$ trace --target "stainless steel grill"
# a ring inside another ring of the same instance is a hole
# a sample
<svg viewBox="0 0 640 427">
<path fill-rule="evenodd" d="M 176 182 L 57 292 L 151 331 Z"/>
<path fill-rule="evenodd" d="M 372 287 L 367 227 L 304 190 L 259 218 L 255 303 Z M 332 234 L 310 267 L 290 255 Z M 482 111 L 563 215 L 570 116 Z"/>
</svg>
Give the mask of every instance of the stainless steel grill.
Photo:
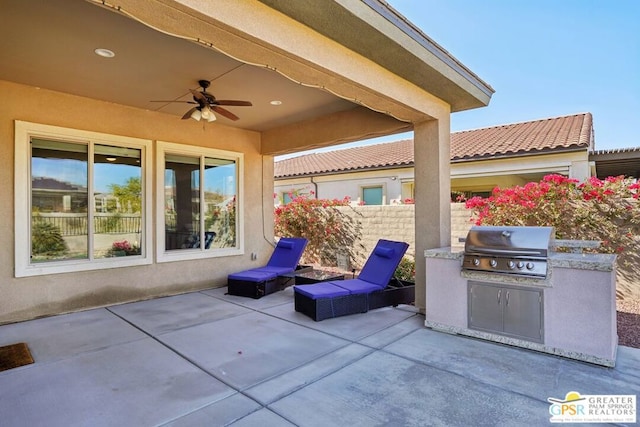
<svg viewBox="0 0 640 427">
<path fill-rule="evenodd" d="M 550 246 L 555 234 L 554 227 L 542 227 L 476 226 L 471 229 L 466 238 L 462 270 L 470 270 L 535 277 L 547 277 L 547 260 Z"/>
</svg>

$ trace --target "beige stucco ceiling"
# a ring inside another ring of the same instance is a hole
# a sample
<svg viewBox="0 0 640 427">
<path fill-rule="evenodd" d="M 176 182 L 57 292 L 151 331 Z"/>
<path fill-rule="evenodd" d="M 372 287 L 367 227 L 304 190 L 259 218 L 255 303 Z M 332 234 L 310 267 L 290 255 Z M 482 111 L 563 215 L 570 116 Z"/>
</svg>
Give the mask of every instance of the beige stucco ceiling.
<svg viewBox="0 0 640 427">
<path fill-rule="evenodd" d="M 241 119 L 234 122 L 218 115 L 219 122 L 226 125 L 261 131 L 336 112 L 353 109 L 356 105 L 322 90 L 302 86 L 269 69 L 245 64 L 199 44 L 164 34 L 111 10 L 80 0 L 10 0 L 2 2 L 2 15 L 0 29 L 0 79 L 174 115 L 179 119 L 192 105 L 184 103 L 156 103 L 151 100 L 193 100 L 188 89 L 198 89 L 198 79 L 211 80 L 209 91 L 219 99 L 251 100 L 253 107 L 227 107 Z M 114 58 L 103 58 L 94 53 L 95 48 L 108 48 L 116 54 Z M 271 100 L 278 100 L 283 103 L 279 106 L 270 105 Z"/>
<path fill-rule="evenodd" d="M 436 118 L 453 111 L 487 105 L 493 90 L 380 0 L 339 0 L 317 3 L 309 2 L 166 0 L 119 0 L 115 3 L 92 0 L 3 0 L 0 30 L 0 79 L 168 114 L 178 120 L 192 105 L 180 102 L 151 102 L 157 100 L 190 101 L 200 79 L 212 81 L 209 91 L 219 99 L 247 100 L 254 104 L 250 107 L 227 107 L 241 119 L 234 122 L 218 115 L 220 124 L 263 132 L 263 150 L 270 153 L 287 149 L 277 146 L 282 134 L 309 135 L 301 123 L 315 123 L 315 129 L 329 123 L 377 120 L 372 129 L 341 131 L 299 144 L 309 146 L 410 129 L 412 123 Z M 115 52 L 115 58 L 103 58 L 94 53 L 95 48 L 105 48 Z M 52 108 L 56 107 L 34 104 L 34 108 Z M 273 106 L 270 101 L 280 101 L 281 105 Z"/>
</svg>

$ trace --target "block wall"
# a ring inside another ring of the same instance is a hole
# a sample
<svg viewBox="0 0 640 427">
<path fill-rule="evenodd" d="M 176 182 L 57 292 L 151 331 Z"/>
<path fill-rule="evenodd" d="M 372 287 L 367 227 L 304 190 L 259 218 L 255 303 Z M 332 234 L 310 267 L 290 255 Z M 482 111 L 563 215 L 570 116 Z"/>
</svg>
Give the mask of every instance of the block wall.
<svg viewBox="0 0 640 427">
<path fill-rule="evenodd" d="M 415 257 L 415 215 L 414 205 L 383 205 L 379 206 L 360 206 L 339 208 L 346 213 L 357 218 L 362 226 L 362 233 L 361 242 L 365 248 L 361 262 L 363 262 L 370 253 L 378 240 L 383 239 L 403 241 L 409 243 L 408 255 Z M 463 243 L 459 243 L 459 238 L 465 237 L 471 225 L 469 212 L 465 208 L 463 203 L 451 203 L 451 226 L 452 234 L 451 238 L 452 246 L 463 246 Z"/>
</svg>

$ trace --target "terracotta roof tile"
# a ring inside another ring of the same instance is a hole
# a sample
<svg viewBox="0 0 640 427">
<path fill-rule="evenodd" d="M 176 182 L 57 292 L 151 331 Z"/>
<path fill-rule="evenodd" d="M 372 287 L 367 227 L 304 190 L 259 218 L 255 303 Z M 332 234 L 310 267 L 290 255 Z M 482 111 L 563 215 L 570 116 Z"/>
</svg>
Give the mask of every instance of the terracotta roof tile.
<svg viewBox="0 0 640 427">
<path fill-rule="evenodd" d="M 583 113 L 573 115 L 491 127 L 473 130 L 451 133 L 451 161 L 478 160 L 486 158 L 517 156 L 521 154 L 583 148 L 590 149 L 593 142 L 592 114 Z M 402 140 L 395 142 L 378 144 L 299 156 L 275 162 L 275 177 L 279 178 L 344 172 L 375 168 L 384 168 L 404 166 L 412 166 L 414 161 L 413 140 Z"/>
<path fill-rule="evenodd" d="M 592 138 L 592 117 L 590 113 L 583 113 L 574 115 L 517 123 L 466 131 L 456 132 L 451 135 L 451 160 L 476 159 L 491 157 L 522 154 L 572 148 L 591 148 Z"/>
<path fill-rule="evenodd" d="M 371 168 L 381 168 L 386 167 L 409 166 L 413 164 L 413 140 L 403 140 L 396 142 L 357 147 L 346 149 L 339 149 L 327 152 L 317 153 L 295 157 L 275 162 L 274 171 L 276 177 L 294 176 L 353 171 Z"/>
</svg>

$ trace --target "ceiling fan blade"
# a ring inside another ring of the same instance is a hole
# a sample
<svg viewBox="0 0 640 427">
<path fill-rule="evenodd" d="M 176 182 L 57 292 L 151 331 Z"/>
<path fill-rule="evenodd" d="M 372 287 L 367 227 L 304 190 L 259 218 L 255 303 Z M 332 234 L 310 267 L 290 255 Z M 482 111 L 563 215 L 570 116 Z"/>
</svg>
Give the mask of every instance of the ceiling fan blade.
<svg viewBox="0 0 640 427">
<path fill-rule="evenodd" d="M 196 102 L 192 101 L 185 101 L 167 100 L 152 100 L 148 102 L 174 103 L 182 103 L 197 104 Z"/>
<path fill-rule="evenodd" d="M 252 103 L 248 101 L 230 100 L 217 100 L 216 99 L 215 104 L 219 105 L 234 106 L 252 106 Z"/>
<path fill-rule="evenodd" d="M 211 109 L 216 112 L 225 117 L 231 120 L 236 121 L 240 118 L 238 117 L 229 111 L 221 107 L 215 105 L 210 107 L 212 108 Z"/>
<path fill-rule="evenodd" d="M 182 116 L 182 118 L 183 120 L 188 119 L 190 118 L 192 113 L 196 110 L 197 110 L 198 107 L 194 107 L 190 109 Z"/>
</svg>

